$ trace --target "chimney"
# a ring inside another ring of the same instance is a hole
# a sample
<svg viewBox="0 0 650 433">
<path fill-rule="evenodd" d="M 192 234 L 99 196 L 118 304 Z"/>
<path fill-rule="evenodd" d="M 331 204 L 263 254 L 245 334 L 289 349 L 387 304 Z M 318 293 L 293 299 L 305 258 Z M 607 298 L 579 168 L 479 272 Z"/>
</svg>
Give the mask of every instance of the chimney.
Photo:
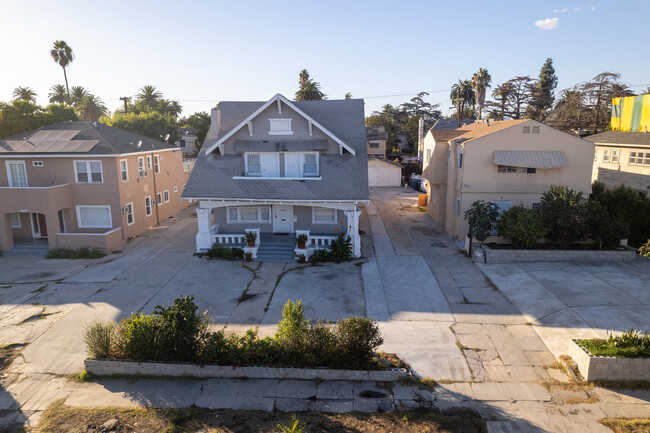
<svg viewBox="0 0 650 433">
<path fill-rule="evenodd" d="M 217 108 L 213 108 L 211 112 L 211 119 L 210 134 L 211 138 L 216 138 L 220 135 L 221 129 L 221 111 Z"/>
<path fill-rule="evenodd" d="M 419 157 L 423 157 L 423 147 L 424 127 L 424 121 L 422 117 L 420 117 L 418 127 L 418 147 L 417 156 Z"/>
</svg>

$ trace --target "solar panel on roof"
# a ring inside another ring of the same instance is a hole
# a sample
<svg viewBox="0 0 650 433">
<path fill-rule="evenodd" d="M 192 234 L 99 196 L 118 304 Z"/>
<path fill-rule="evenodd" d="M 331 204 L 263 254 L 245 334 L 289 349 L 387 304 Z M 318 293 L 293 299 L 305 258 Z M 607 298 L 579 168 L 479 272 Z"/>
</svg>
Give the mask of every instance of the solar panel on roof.
<svg viewBox="0 0 650 433">
<path fill-rule="evenodd" d="M 31 151 L 39 153 L 48 151 L 47 149 L 53 145 L 55 141 L 38 141 L 40 142 L 36 142 L 34 147 L 33 147 Z"/>
<path fill-rule="evenodd" d="M 98 140 L 83 140 L 81 145 L 76 149 L 76 152 L 86 152 L 91 150 L 98 142 Z"/>
<path fill-rule="evenodd" d="M 79 130 L 41 130 L 29 137 L 29 141 L 33 142 L 48 141 L 69 141 L 74 137 L 82 131 Z"/>
</svg>

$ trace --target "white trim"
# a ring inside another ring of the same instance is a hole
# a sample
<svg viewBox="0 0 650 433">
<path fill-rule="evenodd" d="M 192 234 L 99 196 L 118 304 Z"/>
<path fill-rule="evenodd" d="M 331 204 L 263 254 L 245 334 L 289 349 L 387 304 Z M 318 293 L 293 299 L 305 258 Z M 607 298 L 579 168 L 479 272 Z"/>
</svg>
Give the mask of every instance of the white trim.
<svg viewBox="0 0 650 433">
<path fill-rule="evenodd" d="M 157 192 L 156 195 L 156 205 L 159 206 L 163 205 L 163 199 L 162 192 Z"/>
<path fill-rule="evenodd" d="M 312 224 L 336 224 L 338 220 L 337 219 L 338 214 L 337 213 L 337 209 L 335 208 L 324 207 L 318 206 L 312 206 Z M 333 209 L 334 211 L 334 216 L 333 221 L 316 221 L 315 215 L 315 211 L 317 208 L 328 209 Z"/>
<path fill-rule="evenodd" d="M 98 235 L 105 236 L 121 229 L 121 227 L 118 227 L 103 233 L 67 233 L 69 232 L 63 233 L 57 233 L 57 235 L 68 236 L 96 236 Z"/>
<path fill-rule="evenodd" d="M 104 177 L 103 174 L 103 165 L 101 160 L 73 160 L 74 175 L 75 179 L 75 183 L 80 184 L 103 184 Z M 86 163 L 86 172 L 88 180 L 85 182 L 79 181 L 78 176 L 77 163 Z M 100 166 L 100 170 L 99 172 L 101 176 L 101 181 L 97 182 L 93 181 L 92 178 L 91 164 L 96 161 Z"/>
<path fill-rule="evenodd" d="M 135 223 L 134 212 L 133 202 L 130 202 L 125 204 L 125 208 L 129 208 L 129 206 L 131 211 L 130 213 L 132 221 L 133 222 L 129 223 L 129 214 L 128 210 L 125 214 L 126 218 L 127 226 L 133 225 Z"/>
<path fill-rule="evenodd" d="M 121 159 L 119 160 L 120 176 L 121 182 L 127 182 L 129 181 L 128 166 L 128 160 L 126 159 Z M 126 174 L 126 180 L 122 179 L 122 172 L 125 172 Z M 122 162 L 126 163 L 125 164 L 125 170 L 122 170 Z"/>
<path fill-rule="evenodd" d="M 235 180 L 240 180 L 244 179 L 249 180 L 322 180 L 322 176 L 314 177 L 316 176 L 302 177 L 274 177 L 252 176 L 233 176 L 232 179 Z"/>
<path fill-rule="evenodd" d="M 93 158 L 109 158 L 131 156 L 145 154 L 150 154 L 153 152 L 176 151 L 179 149 L 177 148 L 173 148 L 171 149 L 156 149 L 147 151 L 115 154 L 90 154 L 86 153 L 66 154 L 57 154 L 55 151 L 47 154 L 39 153 L 24 153 L 12 155 L 7 152 L 3 153 L 1 157 L 6 158 L 53 158 L 68 157 L 77 158 L 85 156 Z"/>
<path fill-rule="evenodd" d="M 30 225 L 31 223 L 32 237 L 35 238 L 39 238 L 43 237 L 41 235 L 40 222 L 38 218 L 38 213 L 31 212 L 29 213 Z M 34 219 L 34 215 L 36 215 L 36 219 Z M 35 226 L 34 222 L 35 220 L 36 224 Z"/>
<path fill-rule="evenodd" d="M 35 167 L 43 167 L 44 165 L 43 161 L 32 160 L 32 166 Z"/>
<path fill-rule="evenodd" d="M 269 128 L 268 135 L 292 135 L 295 133 L 292 129 L 292 118 L 269 118 Z M 279 126 L 280 125 L 286 125 L 288 122 L 288 129 L 273 129 L 274 124 Z"/>
<path fill-rule="evenodd" d="M 65 184 L 56 185 L 47 187 L 28 187 L 30 186 L 24 187 L 0 187 L 0 189 L 27 189 L 31 190 L 44 189 L 52 189 L 66 186 L 70 185 L 69 183 L 65 183 Z"/>
<path fill-rule="evenodd" d="M 217 198 L 195 197 L 183 197 L 184 200 L 197 200 L 201 203 L 198 207 L 212 207 L 208 204 L 212 202 L 226 203 L 234 205 L 255 203 L 262 204 L 292 204 L 296 205 L 309 204 L 329 205 L 344 204 L 363 204 L 368 205 L 370 201 L 366 199 L 352 200 L 302 200 L 280 199 L 260 199 L 238 198 Z M 219 206 L 211 206 L 215 208 Z"/>
<path fill-rule="evenodd" d="M 156 174 L 160 174 L 161 172 L 161 163 L 162 159 L 159 155 L 155 154 L 154 155 L 153 161 L 154 167 L 154 173 Z"/>
<path fill-rule="evenodd" d="M 252 121 L 247 122 L 247 124 L 248 128 L 249 136 L 253 136 L 253 126 Z"/>
<path fill-rule="evenodd" d="M 6 168 L 8 181 L 8 184 L 10 188 L 25 188 L 29 187 L 29 185 L 25 161 L 21 161 L 5 161 Z M 11 175 L 10 164 L 15 164 L 22 165 L 24 170 L 25 176 L 25 186 L 19 186 L 17 187 L 13 185 L 13 179 Z"/>
<path fill-rule="evenodd" d="M 281 106 L 281 102 L 279 98 L 277 101 L 278 114 L 281 115 L 282 113 Z"/>
<path fill-rule="evenodd" d="M 206 150 L 206 155 L 211 153 L 239 130 L 248 122 L 255 118 L 275 101 L 282 101 L 291 108 L 306 119 L 313 122 L 313 124 L 341 146 L 346 148 L 352 155 L 356 155 L 354 150 L 308 115 L 298 108 L 290 101 L 280 94 L 277 94 L 246 118 L 238 125 L 214 143 L 211 147 Z"/>
<path fill-rule="evenodd" d="M 178 192 L 178 186 L 174 186 L 173 190 L 175 193 Z"/>
<path fill-rule="evenodd" d="M 112 224 L 111 205 L 75 205 L 76 211 L 78 228 L 112 228 Z M 80 215 L 80 211 L 79 213 L 80 208 L 107 208 L 108 210 L 109 221 L 111 225 L 109 226 L 88 226 L 82 225 Z"/>
<path fill-rule="evenodd" d="M 152 216 L 153 213 L 151 196 L 145 196 L 145 216 L 148 217 Z M 148 200 L 148 205 L 147 203 Z"/>
<path fill-rule="evenodd" d="M 170 195 L 169 190 L 164 190 L 163 193 L 163 197 L 164 203 L 168 203 L 170 200 Z"/>
<path fill-rule="evenodd" d="M 21 222 L 20 213 L 18 212 L 12 212 L 14 213 L 10 213 L 10 224 L 11 228 L 21 228 L 22 226 Z M 17 215 L 18 217 L 18 221 L 17 225 L 14 225 L 11 221 L 11 215 Z"/>
</svg>

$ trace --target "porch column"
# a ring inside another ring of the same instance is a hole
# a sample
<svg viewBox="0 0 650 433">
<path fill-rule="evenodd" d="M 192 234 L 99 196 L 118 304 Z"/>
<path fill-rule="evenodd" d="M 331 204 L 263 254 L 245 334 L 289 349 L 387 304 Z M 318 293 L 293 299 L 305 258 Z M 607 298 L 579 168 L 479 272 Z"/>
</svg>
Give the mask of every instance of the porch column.
<svg viewBox="0 0 650 433">
<path fill-rule="evenodd" d="M 197 208 L 198 231 L 196 237 L 196 244 L 197 252 L 204 252 L 212 246 L 211 227 L 211 216 L 212 208 Z"/>
<path fill-rule="evenodd" d="M 361 242 L 359 232 L 359 218 L 361 211 L 357 208 L 354 210 L 346 210 L 345 213 L 347 217 L 347 235 L 350 236 L 352 248 L 352 253 L 353 257 L 357 258 L 361 256 Z"/>
</svg>

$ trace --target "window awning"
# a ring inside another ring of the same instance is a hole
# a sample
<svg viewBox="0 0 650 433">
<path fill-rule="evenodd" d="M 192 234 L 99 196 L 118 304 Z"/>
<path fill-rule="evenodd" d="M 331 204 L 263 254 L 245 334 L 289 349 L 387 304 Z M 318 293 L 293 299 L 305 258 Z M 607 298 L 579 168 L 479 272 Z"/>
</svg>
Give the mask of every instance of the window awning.
<svg viewBox="0 0 650 433">
<path fill-rule="evenodd" d="M 568 161 L 564 151 L 494 151 L 494 164 L 519 167 L 547 169 L 551 168 L 564 167 L 568 165 Z"/>
</svg>

